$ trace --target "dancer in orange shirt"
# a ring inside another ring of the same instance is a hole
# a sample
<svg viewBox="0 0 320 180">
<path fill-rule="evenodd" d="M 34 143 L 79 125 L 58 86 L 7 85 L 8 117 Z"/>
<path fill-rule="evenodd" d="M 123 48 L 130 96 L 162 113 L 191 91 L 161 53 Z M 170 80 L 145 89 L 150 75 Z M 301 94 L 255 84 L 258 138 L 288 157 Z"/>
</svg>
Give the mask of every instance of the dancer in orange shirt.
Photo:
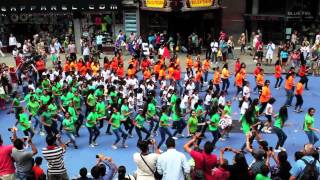
<svg viewBox="0 0 320 180">
<path fill-rule="evenodd" d="M 219 94 L 220 90 L 220 86 L 221 80 L 219 67 L 218 65 L 215 69 L 214 73 L 213 82 L 214 85 L 216 89 L 215 94 Z"/>
<path fill-rule="evenodd" d="M 228 63 L 225 63 L 222 70 L 221 77 L 223 85 L 222 86 L 222 91 L 226 93 L 227 93 L 228 87 L 229 89 L 230 83 L 229 78 L 231 74 L 228 69 Z"/>
<path fill-rule="evenodd" d="M 299 79 L 301 80 L 297 83 L 296 87 L 295 96 L 297 101 L 296 102 L 295 108 L 294 111 L 295 112 L 299 113 L 303 111 L 302 110 L 301 108 L 303 104 L 303 96 L 302 98 L 303 90 L 304 90 L 303 85 L 305 84 L 305 80 L 303 79 Z"/>
<path fill-rule="evenodd" d="M 261 95 L 262 91 L 262 88 L 264 84 L 264 70 L 262 69 L 260 69 L 260 71 L 256 78 L 256 83 L 259 95 Z"/>
<path fill-rule="evenodd" d="M 275 75 L 276 81 L 275 88 L 279 90 L 280 87 L 282 83 L 283 79 L 281 75 L 282 71 L 281 63 L 280 60 L 277 60 L 275 64 L 275 72 L 274 77 Z"/>
<path fill-rule="evenodd" d="M 211 66 L 211 62 L 209 58 L 206 58 L 203 62 L 203 67 L 204 77 L 204 81 L 207 82 L 207 79 L 209 71 Z"/>
<path fill-rule="evenodd" d="M 271 81 L 267 80 L 264 82 L 264 86 L 262 88 L 262 92 L 260 96 L 260 100 L 261 106 L 259 110 L 259 114 L 262 114 L 264 111 L 269 101 L 272 96 L 271 97 L 271 92 L 269 86 L 270 86 L 270 82 Z"/>
</svg>

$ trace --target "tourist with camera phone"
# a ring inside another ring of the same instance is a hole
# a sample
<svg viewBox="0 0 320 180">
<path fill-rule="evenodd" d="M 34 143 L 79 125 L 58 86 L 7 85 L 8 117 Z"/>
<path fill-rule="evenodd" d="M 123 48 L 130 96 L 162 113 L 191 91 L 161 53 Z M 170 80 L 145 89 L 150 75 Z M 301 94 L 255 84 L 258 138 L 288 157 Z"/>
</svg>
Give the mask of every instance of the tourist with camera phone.
<svg viewBox="0 0 320 180">
<path fill-rule="evenodd" d="M 157 160 L 160 154 L 160 150 L 157 147 L 156 142 L 154 139 L 144 140 L 142 140 L 138 141 L 137 147 L 139 148 L 141 152 L 140 153 L 138 152 L 133 155 L 133 157 L 134 161 L 137 166 L 137 172 L 136 170 L 137 176 L 137 180 L 153 180 L 157 179 L 155 177 L 157 174 L 156 169 L 157 171 L 156 166 Z M 153 154 L 149 149 L 150 147 L 153 148 Z"/>
<path fill-rule="evenodd" d="M 100 176 L 101 179 L 105 179 L 107 180 L 112 179 L 115 175 L 117 170 L 117 166 L 116 165 L 113 161 L 111 157 L 108 157 L 102 154 L 98 154 L 97 156 L 96 154 L 97 161 L 96 166 L 93 167 L 91 171 L 92 176 L 95 178 Z M 101 172 L 102 171 L 104 172 Z"/>
<path fill-rule="evenodd" d="M 3 145 L 3 140 L 1 134 L 0 136 L 0 167 L 1 171 L 0 175 L 0 179 L 6 178 L 11 180 L 15 179 L 15 169 L 13 160 L 11 156 L 14 146 L 12 145 Z M 8 129 L 12 134 L 12 137 L 10 137 L 12 143 L 17 139 L 16 132 L 17 132 L 17 128 L 13 127 Z"/>
</svg>

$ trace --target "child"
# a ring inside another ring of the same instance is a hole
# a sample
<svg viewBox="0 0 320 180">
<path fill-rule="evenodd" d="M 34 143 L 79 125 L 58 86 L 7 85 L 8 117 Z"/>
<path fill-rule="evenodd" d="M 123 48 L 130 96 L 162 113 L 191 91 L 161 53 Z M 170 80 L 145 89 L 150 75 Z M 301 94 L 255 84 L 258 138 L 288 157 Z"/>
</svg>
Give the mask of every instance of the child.
<svg viewBox="0 0 320 180">
<path fill-rule="evenodd" d="M 270 98 L 270 100 L 268 102 L 267 107 L 266 105 L 265 115 L 267 119 L 267 123 L 266 121 L 264 128 L 261 130 L 266 133 L 271 133 L 271 126 L 272 120 L 272 116 L 276 116 L 275 115 L 273 111 L 273 105 L 276 100 L 274 98 Z"/>
<path fill-rule="evenodd" d="M 35 158 L 35 163 L 32 169 L 32 172 L 33 170 L 35 176 L 35 180 L 38 180 L 45 175 L 43 169 L 40 167 L 42 163 L 42 157 L 39 157 L 39 156 Z"/>
</svg>

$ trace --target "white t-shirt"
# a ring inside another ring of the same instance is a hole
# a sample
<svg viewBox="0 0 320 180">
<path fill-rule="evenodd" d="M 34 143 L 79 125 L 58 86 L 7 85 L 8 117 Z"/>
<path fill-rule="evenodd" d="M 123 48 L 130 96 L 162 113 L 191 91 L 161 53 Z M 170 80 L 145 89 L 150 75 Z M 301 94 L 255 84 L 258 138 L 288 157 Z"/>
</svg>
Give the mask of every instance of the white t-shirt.
<svg viewBox="0 0 320 180">
<path fill-rule="evenodd" d="M 137 172 L 136 170 L 137 175 L 137 179 L 150 180 L 154 180 L 154 176 L 153 173 L 155 171 L 156 167 L 156 163 L 158 158 L 160 154 L 152 153 L 151 153 L 147 155 L 143 155 L 143 160 L 141 157 L 140 153 L 135 153 L 133 156 L 134 161 L 137 166 Z M 150 169 L 151 168 L 153 172 L 152 173 Z M 146 164 L 147 162 L 148 166 Z"/>
<path fill-rule="evenodd" d="M 138 106 L 142 106 L 143 104 L 143 93 L 138 93 L 137 96 L 137 104 Z"/>
<path fill-rule="evenodd" d="M 273 108 L 272 104 L 270 104 L 268 103 L 265 109 L 265 114 L 268 115 L 272 115 L 273 111 Z"/>
<path fill-rule="evenodd" d="M 16 38 L 13 36 L 11 37 L 9 37 L 9 46 L 16 46 L 17 44 Z"/>
<path fill-rule="evenodd" d="M 180 107 L 182 109 L 187 109 L 188 105 L 189 96 L 188 95 L 184 95 L 183 99 L 181 100 Z"/>
<path fill-rule="evenodd" d="M 225 100 L 225 96 L 220 96 L 218 100 L 218 105 L 226 106 L 225 105 L 226 101 Z"/>
<path fill-rule="evenodd" d="M 240 114 L 243 115 L 244 115 L 246 111 L 249 107 L 249 101 L 243 101 L 240 111 Z"/>
<path fill-rule="evenodd" d="M 206 105 L 210 105 L 211 99 L 212 99 L 212 95 L 211 94 L 207 94 L 205 97 L 204 104 Z"/>
<path fill-rule="evenodd" d="M 250 97 L 250 88 L 248 86 L 244 86 L 243 89 L 243 96 L 244 96 L 248 98 Z"/>
</svg>

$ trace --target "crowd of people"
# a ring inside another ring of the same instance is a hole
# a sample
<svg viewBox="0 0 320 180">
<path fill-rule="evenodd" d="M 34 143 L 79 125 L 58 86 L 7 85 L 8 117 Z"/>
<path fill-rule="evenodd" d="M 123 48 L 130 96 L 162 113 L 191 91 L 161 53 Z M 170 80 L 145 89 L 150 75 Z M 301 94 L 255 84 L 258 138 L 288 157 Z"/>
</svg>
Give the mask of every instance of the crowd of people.
<svg viewBox="0 0 320 180">
<path fill-rule="evenodd" d="M 142 51 L 135 51 L 130 59 L 126 60 L 121 49 L 117 49 L 112 58 L 104 57 L 102 65 L 93 52 L 99 47 L 92 47 L 84 42 L 81 57 L 77 57 L 77 51 L 74 41 L 70 40 L 65 50 L 66 58 L 64 62 L 58 40 L 53 37 L 49 47 L 36 47 L 33 41 L 26 41 L 22 48 L 12 47 L 17 67 L 9 67 L 3 64 L 1 70 L 0 105 L 3 111 L 7 109 L 6 103 L 10 102 L 9 112 L 13 113 L 16 120 L 11 129 L 13 145 L 4 146 L 0 140 L 0 179 L 45 179 L 54 180 L 69 179 L 62 155 L 69 148 L 95 148 L 98 144 L 99 138 L 103 127 L 107 125 L 105 133 L 114 136 L 114 141 L 110 146 L 115 150 L 119 148 L 128 148 L 129 137 L 137 136 L 137 147 L 142 151 L 133 155 L 134 161 L 137 165 L 136 175 L 127 175 L 125 166 L 117 166 L 110 156 L 97 155 L 98 163 L 91 170 L 92 179 L 139 179 L 144 180 L 151 179 L 178 180 L 187 178 L 196 179 L 281 179 L 317 179 L 320 171 L 319 154 L 315 145 L 319 140 L 315 133 L 320 131 L 315 126 L 315 108 L 309 107 L 306 113 L 303 130 L 306 134 L 309 143 L 304 146 L 303 150 L 295 153 L 296 162 L 291 167 L 285 147 L 287 136 L 283 128 L 286 124 L 294 97 L 296 97 L 296 103 L 293 111 L 297 113 L 303 112 L 303 92 L 308 89 L 309 61 L 318 61 L 318 51 L 312 49 L 307 57 L 301 55 L 298 59 L 290 58 L 291 65 L 287 69 L 288 59 L 286 45 L 280 46 L 274 69 L 275 85 L 271 85 L 269 80 L 265 77 L 263 65 L 264 50 L 260 48 L 263 44 L 258 34 L 255 52 L 256 67 L 254 71 L 256 85 L 252 89 L 247 76 L 246 64 L 237 58 L 234 63 L 234 70 L 230 71 L 227 54 L 233 59 L 233 47 L 226 33 L 221 31 L 218 44 L 211 42 L 211 53 L 207 54 L 204 61 L 199 54 L 195 58 L 188 54 L 183 62 L 178 55 L 167 56 L 170 49 L 165 41 L 158 46 L 153 57 L 144 56 Z M 220 147 L 219 159 L 213 152 L 218 141 L 226 141 L 232 128 L 232 103 L 239 103 L 241 129 L 245 136 L 241 150 L 230 147 Z M 272 86 L 276 89 L 285 89 L 287 99 L 279 109 L 274 109 L 273 104 L 277 99 L 270 94 Z M 43 156 L 32 158 L 39 152 L 32 142 L 33 136 L 44 136 L 47 146 L 42 149 Z M 185 137 L 191 138 L 184 146 L 184 150 L 192 156 L 193 162 L 187 161 L 186 156 L 176 149 L 176 141 Z M 266 133 L 274 132 L 279 139 L 274 149 L 269 146 L 267 141 L 263 139 L 261 132 Z M 77 139 L 80 135 L 88 138 L 88 147 L 78 146 Z M 271 44 L 267 48 L 267 63 L 271 64 L 274 54 L 270 55 L 270 49 L 275 51 L 275 46 Z M 235 153 L 233 163 L 223 158 L 226 151 Z M 48 169 L 45 174 L 41 168 L 42 157 L 48 162 Z M 244 156 L 250 152 L 255 159 L 250 165 Z M 87 179 L 87 168 L 82 168 L 79 173 L 82 179 Z M 230 85 L 232 78 L 237 91 L 231 95 Z M 16 131 L 22 131 L 25 137 L 17 138 Z M 222 48 L 226 48 L 220 59 L 217 55 Z M 259 149 L 254 148 L 254 138 L 258 141 Z M 50 59 L 54 67 L 49 68 L 46 63 Z M 156 142 L 154 138 L 160 134 L 160 141 Z M 125 41 L 122 32 L 118 37 Z M 66 135 L 67 139 L 62 140 L 61 134 Z M 284 86 L 282 86 L 283 74 L 285 74 Z M 297 50 L 292 48 L 291 57 Z M 184 62 L 187 69 L 180 68 Z M 88 132 L 79 130 L 84 126 Z M 270 164 L 271 159 L 275 160 L 275 165 Z M 196 39 L 192 33 L 190 40 Z M 148 150 L 154 147 L 154 152 Z M 25 57 L 30 51 L 31 55 Z M 31 147 L 31 153 L 27 147 Z"/>
</svg>

